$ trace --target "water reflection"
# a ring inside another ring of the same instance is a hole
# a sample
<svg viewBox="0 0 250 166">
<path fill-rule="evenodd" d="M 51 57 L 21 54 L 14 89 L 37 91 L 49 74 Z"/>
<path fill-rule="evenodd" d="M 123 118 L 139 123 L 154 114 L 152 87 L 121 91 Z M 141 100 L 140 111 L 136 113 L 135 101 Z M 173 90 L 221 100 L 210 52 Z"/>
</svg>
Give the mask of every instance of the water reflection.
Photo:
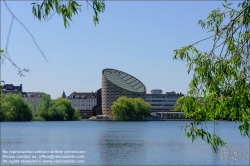
<svg viewBox="0 0 250 166">
<path fill-rule="evenodd" d="M 106 128 L 107 129 L 103 129 L 102 133 L 100 136 L 98 145 L 99 149 L 99 154 L 101 159 L 102 165 L 119 165 L 124 164 L 129 165 L 134 164 L 135 161 L 139 159 L 140 160 L 140 164 L 145 164 L 142 159 L 144 158 L 145 154 L 145 144 L 143 140 L 145 136 L 143 131 L 134 131 L 132 128 L 131 131 L 126 131 L 114 129 Z"/>
<path fill-rule="evenodd" d="M 214 153 L 210 145 L 201 140 L 196 140 L 193 144 L 191 139 L 184 137 L 184 131 L 180 130 L 179 126 L 187 122 L 177 122 L 173 121 L 169 122 L 111 122 L 83 121 L 81 122 L 33 122 L 1 123 L 1 151 L 4 150 L 83 150 L 87 152 L 85 160 L 87 165 L 237 165 L 249 165 L 249 138 L 245 137 L 241 137 L 238 130 L 234 130 L 234 123 L 226 122 L 222 122 L 217 126 L 215 131 L 224 140 L 229 143 L 227 147 L 222 149 L 224 151 L 222 157 L 222 152 Z M 238 149 L 246 151 L 247 157 L 244 158 L 236 155 Z M 208 129 L 213 129 L 213 125 L 208 124 Z"/>
</svg>

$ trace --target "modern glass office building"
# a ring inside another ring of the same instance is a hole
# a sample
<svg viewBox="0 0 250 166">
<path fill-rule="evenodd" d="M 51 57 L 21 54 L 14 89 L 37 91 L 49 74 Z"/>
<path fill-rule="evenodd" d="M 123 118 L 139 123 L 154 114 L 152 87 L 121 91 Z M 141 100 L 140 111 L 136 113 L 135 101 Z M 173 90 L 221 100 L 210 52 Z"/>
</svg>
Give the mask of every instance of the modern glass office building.
<svg viewBox="0 0 250 166">
<path fill-rule="evenodd" d="M 164 112 L 169 112 L 174 110 L 174 106 L 179 97 L 181 97 L 184 95 L 181 93 L 177 93 L 173 91 L 171 92 L 166 92 L 166 94 L 162 94 L 162 90 L 156 89 L 152 90 L 151 89 L 151 94 L 146 94 L 146 100 L 151 106 L 150 113 L 151 111 L 152 115 L 157 115 L 157 113 Z"/>
<path fill-rule="evenodd" d="M 104 69 L 102 72 L 102 113 L 103 115 L 112 116 L 112 112 L 111 107 L 114 102 L 115 101 L 121 96 L 125 96 L 133 98 L 140 97 L 144 99 L 145 99 L 146 93 L 146 88 L 144 84 L 136 78 L 124 72 L 118 70 L 112 69 Z"/>
</svg>

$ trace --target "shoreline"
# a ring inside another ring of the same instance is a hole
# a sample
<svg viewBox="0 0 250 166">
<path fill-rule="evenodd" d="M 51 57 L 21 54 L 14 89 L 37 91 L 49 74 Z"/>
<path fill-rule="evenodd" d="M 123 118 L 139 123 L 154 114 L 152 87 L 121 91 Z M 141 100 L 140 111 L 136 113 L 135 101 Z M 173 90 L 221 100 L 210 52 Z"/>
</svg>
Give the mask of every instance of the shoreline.
<svg viewBox="0 0 250 166">
<path fill-rule="evenodd" d="M 140 122 L 155 121 L 193 121 L 193 119 L 167 119 L 153 120 L 149 120 L 135 121 L 114 121 L 110 119 L 83 119 L 80 121 L 106 121 L 121 122 Z M 225 120 L 216 120 L 218 123 L 218 121 L 222 121 L 222 122 L 224 121 L 233 122 L 235 121 Z M 209 121 L 202 121 L 205 122 L 211 122 Z"/>
<path fill-rule="evenodd" d="M 1 121 L 0 123 L 3 122 L 73 122 L 88 121 L 105 121 L 120 122 L 142 122 L 157 121 L 193 121 L 193 119 L 166 119 L 154 120 L 150 120 L 134 121 L 115 121 L 111 119 L 81 119 L 83 120 L 67 121 Z M 237 121 L 225 120 L 216 120 L 216 122 L 235 122 Z M 212 121 L 201 121 L 204 122 L 214 122 Z"/>
</svg>

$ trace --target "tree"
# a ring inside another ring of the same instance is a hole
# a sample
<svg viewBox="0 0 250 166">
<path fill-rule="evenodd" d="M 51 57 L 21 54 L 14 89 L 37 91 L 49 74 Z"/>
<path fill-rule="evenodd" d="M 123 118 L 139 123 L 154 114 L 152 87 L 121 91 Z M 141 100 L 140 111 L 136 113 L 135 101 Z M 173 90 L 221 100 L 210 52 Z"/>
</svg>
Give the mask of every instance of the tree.
<svg viewBox="0 0 250 166">
<path fill-rule="evenodd" d="M 1 102 L 0 117 L 0 121 L 30 121 L 32 120 L 34 115 L 33 112 L 33 107 L 29 104 L 23 99 L 21 94 L 14 95 L 12 94 L 6 94 L 8 95 L 1 96 Z"/>
<path fill-rule="evenodd" d="M 70 26 L 69 21 L 69 20 L 72 21 L 72 16 L 78 14 L 79 11 L 81 11 L 81 6 L 83 5 L 79 4 L 76 0 L 67 0 L 69 1 L 61 0 L 45 0 L 41 3 L 37 3 L 39 2 L 30 3 L 33 5 L 32 10 L 34 16 L 40 20 L 43 19 L 45 20 L 49 18 L 51 14 L 51 10 L 52 12 L 54 9 L 57 14 L 62 16 L 65 28 L 67 28 L 67 26 Z M 87 0 L 88 5 L 93 9 L 94 13 L 93 20 L 95 25 L 98 24 L 99 24 L 99 13 L 104 12 L 105 8 L 105 5 L 104 0 Z"/>
<path fill-rule="evenodd" d="M 182 108 L 186 117 L 194 119 L 194 121 L 187 125 L 183 126 L 185 130 L 185 134 L 193 140 L 199 137 L 204 140 L 213 147 L 214 151 L 221 147 L 225 146 L 226 144 L 214 131 L 213 135 L 201 126 L 207 121 L 212 121 L 215 123 L 216 117 L 226 118 L 227 116 L 233 121 L 240 122 L 239 128 L 240 132 L 243 136 L 249 136 L 250 106 L 250 101 L 249 72 L 250 68 L 248 63 L 250 46 L 250 2 L 246 0 L 238 4 L 238 8 L 234 9 L 228 2 L 223 3 L 223 10 L 219 9 L 213 10 L 204 21 L 200 20 L 198 23 L 204 29 L 213 34 L 207 38 L 190 45 L 174 50 L 174 59 L 182 60 L 187 62 L 188 74 L 192 70 L 194 74 L 189 86 L 189 92 L 179 100 L 184 104 Z M 196 47 L 197 44 L 208 39 L 212 39 L 212 43 L 211 50 L 207 52 L 200 51 Z"/>
<path fill-rule="evenodd" d="M 174 111 L 182 111 L 183 102 L 182 104 L 181 101 L 178 99 L 175 104 L 174 107 Z"/>
<path fill-rule="evenodd" d="M 83 5 L 79 4 L 76 0 L 43 0 L 42 2 L 36 1 L 38 2 L 31 3 L 32 7 L 32 10 L 34 17 L 41 21 L 42 20 L 46 21 L 49 19 L 56 13 L 61 16 L 62 16 L 65 29 L 66 28 L 70 26 L 69 20 L 70 21 L 72 21 L 72 16 L 77 15 L 80 10 L 81 12 L 81 6 Z M 93 21 L 95 25 L 100 23 L 99 22 L 99 14 L 105 11 L 105 5 L 104 0 L 86 0 L 86 3 L 92 8 L 94 12 Z M 32 38 L 36 46 L 41 53 L 43 57 L 47 60 L 46 56 L 45 56 L 26 26 L 15 16 L 8 6 L 5 0 L 3 1 L 10 14 L 12 15 L 12 19 L 9 31 L 9 34 L 12 27 L 14 20 L 16 20 L 28 33 Z M 24 76 L 23 72 L 27 72 L 30 70 L 25 68 L 24 69 L 20 68 L 17 64 L 13 62 L 9 55 L 8 50 L 8 44 L 5 49 L 5 53 L 0 47 L 0 59 L 3 57 L 10 61 L 14 67 L 18 68 L 18 73 L 20 76 Z"/>
<path fill-rule="evenodd" d="M 65 98 L 59 98 L 55 100 L 51 100 L 50 96 L 48 95 L 44 95 L 39 103 L 38 108 L 39 113 L 38 111 L 39 116 L 47 121 L 55 121 L 74 120 L 80 120 L 79 110 L 77 110 L 71 106 L 70 102 L 71 101 Z"/>
<path fill-rule="evenodd" d="M 145 117 L 152 115 L 150 113 L 150 109 L 151 105 L 141 98 L 134 98 L 133 101 L 135 104 L 134 104 L 135 106 L 136 120 L 142 120 L 144 116 Z"/>
<path fill-rule="evenodd" d="M 71 105 L 71 101 L 69 99 L 65 98 L 59 98 L 55 100 L 55 105 L 58 106 L 63 106 L 65 107 L 66 119 L 69 120 L 73 120 L 73 115 L 74 117 L 75 110 Z"/>
<path fill-rule="evenodd" d="M 146 117 L 150 115 L 150 105 L 141 98 L 129 98 L 125 96 L 124 96 L 117 98 L 117 102 L 116 100 L 111 107 L 112 113 L 114 116 L 114 120 L 121 121 L 127 121 L 142 120 L 144 116 L 145 117 Z"/>
<path fill-rule="evenodd" d="M 39 103 L 37 109 L 38 107 L 38 115 L 46 120 L 47 120 L 51 119 L 51 115 L 52 117 L 50 110 L 49 110 L 52 104 L 51 104 L 52 102 L 51 97 L 48 95 L 43 95 Z"/>
<path fill-rule="evenodd" d="M 74 114 L 72 120 L 82 120 L 82 117 L 80 115 L 80 111 L 76 108 L 74 108 Z"/>
</svg>

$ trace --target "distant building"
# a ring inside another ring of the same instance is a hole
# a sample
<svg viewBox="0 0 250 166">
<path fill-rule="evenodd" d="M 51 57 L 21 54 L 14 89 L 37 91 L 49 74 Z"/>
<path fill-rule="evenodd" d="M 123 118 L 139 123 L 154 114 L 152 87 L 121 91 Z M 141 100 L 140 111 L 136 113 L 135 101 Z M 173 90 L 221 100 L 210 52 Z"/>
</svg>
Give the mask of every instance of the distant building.
<svg viewBox="0 0 250 166">
<path fill-rule="evenodd" d="M 66 98 L 66 95 L 64 91 L 63 90 L 62 98 Z"/>
<path fill-rule="evenodd" d="M 102 115 L 102 97 L 101 93 L 102 89 L 100 89 L 102 88 L 98 89 L 96 94 L 97 100 L 97 105 L 93 107 L 93 116 Z"/>
<path fill-rule="evenodd" d="M 156 91 L 152 90 L 151 92 L 154 92 L 151 94 L 146 94 L 146 100 L 151 106 L 151 110 L 150 110 L 153 115 L 156 115 L 158 111 L 159 112 L 168 112 L 174 109 L 174 106 L 176 102 L 179 97 L 183 96 L 183 94 L 181 93 L 177 93 L 173 91 L 171 92 L 166 92 L 166 94 L 158 93 L 163 91 L 159 90 Z"/>
<path fill-rule="evenodd" d="M 153 94 L 162 94 L 162 90 L 158 89 L 154 89 L 150 91 L 152 95 Z"/>
<path fill-rule="evenodd" d="M 2 94 L 6 95 L 6 94 L 10 93 L 14 94 L 21 93 L 24 100 L 28 102 L 33 107 L 35 115 L 38 115 L 38 111 L 37 107 L 39 102 L 40 102 L 42 95 L 45 95 L 45 93 L 41 92 L 23 92 L 23 88 L 21 83 L 20 86 L 15 86 L 12 84 L 6 84 L 3 86 L 2 93 Z"/>
<path fill-rule="evenodd" d="M 43 95 L 47 95 L 45 93 L 41 92 L 23 92 L 23 96 L 24 100 L 25 100 L 30 104 L 33 106 L 35 115 L 38 115 L 38 105 Z"/>
<path fill-rule="evenodd" d="M 3 94 L 9 94 L 7 93 L 17 94 L 18 92 L 22 93 L 23 92 L 22 85 L 21 83 L 20 86 L 15 86 L 12 84 L 6 84 L 3 86 L 2 93 Z"/>
<path fill-rule="evenodd" d="M 93 116 L 93 106 L 94 108 L 97 104 L 97 94 L 93 92 L 74 92 L 68 96 L 68 98 L 71 102 L 71 105 L 76 108 L 80 110 L 80 114 L 83 119 L 87 119 Z"/>
</svg>

